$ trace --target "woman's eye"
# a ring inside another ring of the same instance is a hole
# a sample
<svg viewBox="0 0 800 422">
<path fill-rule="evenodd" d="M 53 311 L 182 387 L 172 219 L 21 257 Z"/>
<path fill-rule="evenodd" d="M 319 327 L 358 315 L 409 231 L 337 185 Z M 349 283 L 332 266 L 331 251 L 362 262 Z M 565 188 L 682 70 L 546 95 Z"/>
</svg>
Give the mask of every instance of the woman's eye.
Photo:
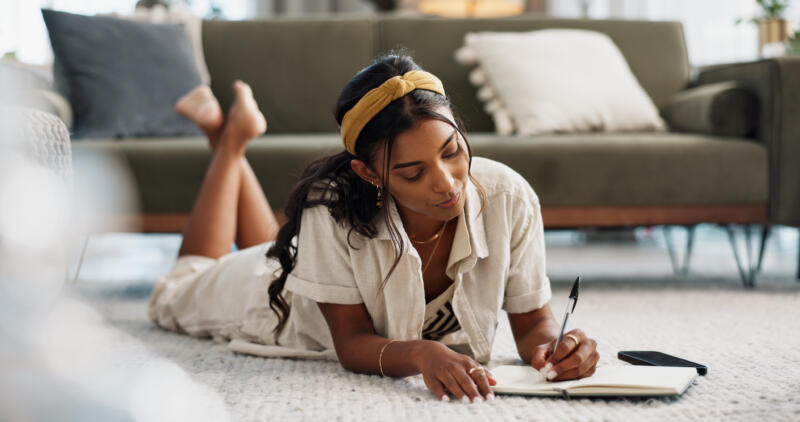
<svg viewBox="0 0 800 422">
<path fill-rule="evenodd" d="M 442 157 L 445 159 L 451 159 L 456 157 L 461 153 L 462 149 L 460 144 L 459 143 L 454 152 L 447 154 Z M 421 176 L 423 172 L 422 170 L 415 175 L 410 177 L 402 176 L 405 180 L 410 182 L 418 180 Z"/>
<path fill-rule="evenodd" d="M 461 149 L 460 144 L 453 153 L 448 154 L 443 157 L 446 158 L 448 158 L 447 159 L 456 157 L 461 151 Z"/>
</svg>

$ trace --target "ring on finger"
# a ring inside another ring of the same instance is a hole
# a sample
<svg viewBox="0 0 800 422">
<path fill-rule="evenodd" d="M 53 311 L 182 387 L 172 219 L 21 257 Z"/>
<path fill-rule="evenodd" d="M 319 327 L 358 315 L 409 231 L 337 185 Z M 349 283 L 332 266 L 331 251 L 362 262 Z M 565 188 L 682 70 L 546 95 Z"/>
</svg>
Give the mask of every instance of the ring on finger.
<svg viewBox="0 0 800 422">
<path fill-rule="evenodd" d="M 569 333 L 571 334 L 567 334 L 564 336 L 571 339 L 575 342 L 575 346 L 577 346 L 580 342 L 578 338 L 578 337 L 573 334 Z"/>
<path fill-rule="evenodd" d="M 483 372 L 486 370 L 482 367 L 478 366 L 479 367 L 474 367 L 469 370 L 468 373 L 470 375 L 472 375 L 474 372 L 479 371 Z"/>
</svg>

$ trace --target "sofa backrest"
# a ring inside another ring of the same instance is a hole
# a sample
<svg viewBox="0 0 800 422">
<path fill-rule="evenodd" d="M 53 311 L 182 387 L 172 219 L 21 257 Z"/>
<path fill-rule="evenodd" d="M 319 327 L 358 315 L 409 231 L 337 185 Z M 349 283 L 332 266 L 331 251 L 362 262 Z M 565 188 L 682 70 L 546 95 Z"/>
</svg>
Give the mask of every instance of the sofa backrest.
<svg viewBox="0 0 800 422">
<path fill-rule="evenodd" d="M 323 19 L 278 19 L 259 21 L 204 21 L 202 29 L 204 53 L 212 80 L 210 86 L 226 111 L 232 99 L 231 83 L 238 78 L 251 85 L 255 97 L 268 120 L 268 133 L 303 133 L 338 132 L 333 113 L 334 106 L 343 87 L 355 73 L 373 60 L 377 49 L 375 38 L 375 21 L 369 18 L 327 18 Z"/>
<path fill-rule="evenodd" d="M 203 25 L 204 52 L 212 79 L 212 88 L 225 108 L 231 103 L 230 85 L 237 77 L 251 84 L 260 106 L 267 116 L 271 133 L 299 133 L 334 132 L 338 131 L 333 115 L 333 108 L 343 86 L 357 71 L 366 66 L 378 55 L 394 49 L 406 48 L 421 65 L 441 78 L 448 93 L 461 113 L 470 131 L 494 131 L 494 125 L 476 95 L 476 90 L 468 80 L 469 69 L 457 63 L 453 54 L 463 43 L 465 33 L 481 31 L 526 31 L 549 28 L 568 28 L 594 30 L 607 34 L 620 48 L 636 77 L 658 107 L 670 96 L 688 86 L 690 70 L 682 27 L 679 22 L 561 19 L 521 16 L 507 19 L 445 19 L 429 17 L 390 17 L 279 19 L 260 21 L 205 21 Z"/>
</svg>

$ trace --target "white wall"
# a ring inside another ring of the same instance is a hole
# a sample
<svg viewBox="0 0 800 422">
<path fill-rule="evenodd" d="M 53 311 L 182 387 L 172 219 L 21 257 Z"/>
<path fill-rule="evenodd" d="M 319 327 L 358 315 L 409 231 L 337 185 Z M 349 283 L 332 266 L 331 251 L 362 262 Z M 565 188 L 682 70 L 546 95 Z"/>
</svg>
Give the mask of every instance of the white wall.
<svg viewBox="0 0 800 422">
<path fill-rule="evenodd" d="M 34 64 L 48 64 L 52 62 L 52 52 L 50 48 L 45 25 L 41 16 L 40 8 L 49 8 L 83 14 L 108 13 L 131 13 L 137 0 L 0 0 L 0 55 L 13 50 L 21 61 Z"/>
<path fill-rule="evenodd" d="M 675 20 L 683 23 L 686 36 L 690 62 L 695 66 L 729 62 L 750 60 L 758 58 L 758 47 L 757 30 L 754 24 L 747 22 L 736 25 L 737 19 L 748 20 L 759 15 L 759 9 L 755 0 L 550 0 L 549 7 L 553 16 L 570 17 L 581 17 L 581 3 L 588 4 L 588 17 L 601 19 L 608 18 L 660 20 Z M 795 0 L 787 13 L 787 18 L 796 22 L 800 21 L 800 1 Z"/>
<path fill-rule="evenodd" d="M 0 0 L 0 56 L 13 50 L 21 61 L 34 64 L 51 64 L 53 59 L 45 26 L 41 17 L 40 8 L 51 8 L 64 11 L 83 14 L 110 13 L 132 13 L 137 0 Z M 205 16 L 213 3 L 220 6 L 226 18 L 235 19 L 260 18 L 274 15 L 274 0 L 190 0 L 191 8 L 200 16 Z M 364 0 L 283 0 L 287 10 L 287 15 L 300 15 L 328 13 L 334 4 L 340 12 L 351 13 L 371 13 L 374 9 L 371 3 Z"/>
<path fill-rule="evenodd" d="M 549 0 L 549 8 L 552 15 L 562 17 L 582 17 L 582 5 L 586 5 L 589 18 L 603 18 L 677 20 L 683 22 L 687 40 L 690 62 L 695 66 L 726 62 L 750 60 L 758 57 L 757 46 L 757 31 L 754 25 L 749 23 L 735 24 L 738 18 L 748 19 L 758 15 L 758 8 L 754 0 Z M 39 7 L 47 7 L 71 12 L 88 14 L 113 12 L 124 13 L 132 11 L 137 0 L 0 0 L 0 55 L 9 51 L 16 51 L 17 56 L 23 61 L 36 64 L 47 64 L 53 61 Z M 349 13 L 369 13 L 375 9 L 367 0 L 284 0 L 288 15 L 298 15 L 327 13 L 333 4 L 337 5 L 339 11 Z M 216 0 L 228 19 L 240 19 L 266 17 L 274 14 L 274 0 Z M 214 0 L 191 0 L 192 9 L 199 15 L 204 15 Z M 786 16 L 796 22 L 800 21 L 800 0 L 795 0 Z M 414 0 L 401 0 L 401 4 L 412 3 Z"/>
</svg>

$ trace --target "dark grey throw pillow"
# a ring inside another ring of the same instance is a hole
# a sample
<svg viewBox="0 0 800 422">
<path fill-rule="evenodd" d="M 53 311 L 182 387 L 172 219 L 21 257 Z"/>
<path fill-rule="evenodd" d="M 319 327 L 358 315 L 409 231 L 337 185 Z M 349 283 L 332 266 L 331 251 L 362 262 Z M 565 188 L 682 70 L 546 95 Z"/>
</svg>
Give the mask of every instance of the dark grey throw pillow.
<svg viewBox="0 0 800 422">
<path fill-rule="evenodd" d="M 181 25 L 150 24 L 107 17 L 79 15 L 43 9 L 42 13 L 48 30 L 56 61 L 57 83 L 67 85 L 61 90 L 70 101 L 74 110 L 73 138 L 111 138 L 157 136 L 187 136 L 201 134 L 194 124 L 176 113 L 172 107 L 181 96 L 202 83 L 201 77 L 195 66 L 191 45 Z"/>
</svg>

